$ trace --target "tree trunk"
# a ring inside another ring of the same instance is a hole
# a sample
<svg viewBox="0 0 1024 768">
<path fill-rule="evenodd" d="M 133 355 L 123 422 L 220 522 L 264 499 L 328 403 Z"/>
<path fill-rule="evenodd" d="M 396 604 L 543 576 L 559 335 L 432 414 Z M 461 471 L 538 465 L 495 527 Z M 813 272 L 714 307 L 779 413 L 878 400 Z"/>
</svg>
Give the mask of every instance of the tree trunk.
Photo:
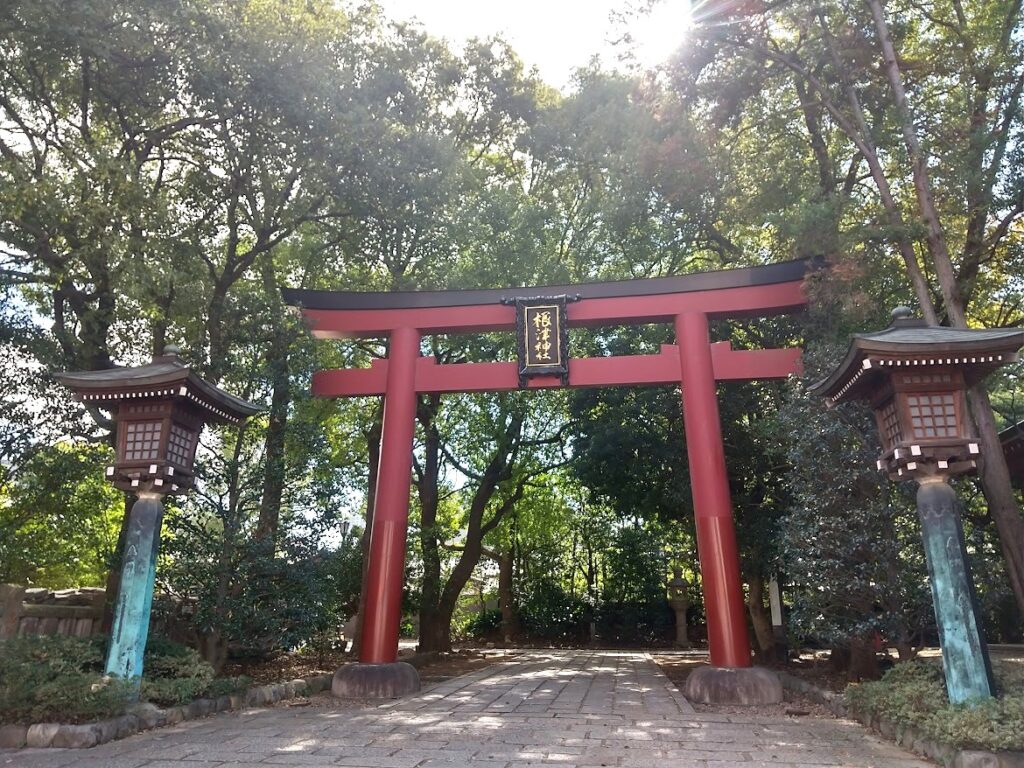
<svg viewBox="0 0 1024 768">
<path fill-rule="evenodd" d="M 421 585 L 419 650 L 425 652 L 450 650 L 450 616 L 446 620 L 440 615 L 441 575 L 441 541 L 438 535 L 437 518 L 439 496 L 440 438 L 434 422 L 440 407 L 440 395 L 435 394 L 420 399 L 417 415 L 424 433 L 423 461 L 417 468 L 416 486 L 420 504 L 421 523 L 420 528 L 421 555 L 423 562 L 423 573 Z"/>
<path fill-rule="evenodd" d="M 272 318 L 273 333 L 267 353 L 267 364 L 271 374 L 272 392 L 268 426 L 265 437 L 265 467 L 258 521 L 254 536 L 255 541 L 262 545 L 268 556 L 272 557 L 276 547 L 282 497 L 285 484 L 285 450 L 288 416 L 291 396 L 288 355 L 291 337 L 284 322 L 284 308 L 280 301 L 272 261 L 269 255 L 265 255 L 262 264 L 262 274 L 265 291 L 271 299 L 271 308 L 278 316 Z"/>
<path fill-rule="evenodd" d="M 756 656 L 763 663 L 770 663 L 775 661 L 775 639 L 769 611 L 765 607 L 764 600 L 765 592 L 764 583 L 761 577 L 748 579 L 749 590 L 748 607 L 757 643 Z"/>
<path fill-rule="evenodd" d="M 850 666 L 848 672 L 848 681 L 855 682 L 870 680 L 878 680 L 881 676 L 881 671 L 875 649 L 873 636 L 867 637 L 855 637 L 851 639 L 850 648 Z"/>
<path fill-rule="evenodd" d="M 429 606 L 423 603 L 420 610 L 419 647 L 419 652 L 447 652 L 451 650 L 451 626 L 454 610 L 446 611 L 437 605 Z"/>
<path fill-rule="evenodd" d="M 1012 485 L 986 389 L 982 383 L 968 390 L 968 400 L 974 418 L 982 448 L 979 475 L 991 516 L 997 527 L 1008 580 L 1014 594 L 1020 619 L 1024 621 L 1024 523 Z"/>
<path fill-rule="evenodd" d="M 514 558 L 511 546 L 499 554 L 499 571 L 498 592 L 501 615 L 501 632 L 503 641 L 508 643 L 515 639 L 521 632 L 518 612 L 514 602 L 513 585 L 513 570 Z"/>
</svg>

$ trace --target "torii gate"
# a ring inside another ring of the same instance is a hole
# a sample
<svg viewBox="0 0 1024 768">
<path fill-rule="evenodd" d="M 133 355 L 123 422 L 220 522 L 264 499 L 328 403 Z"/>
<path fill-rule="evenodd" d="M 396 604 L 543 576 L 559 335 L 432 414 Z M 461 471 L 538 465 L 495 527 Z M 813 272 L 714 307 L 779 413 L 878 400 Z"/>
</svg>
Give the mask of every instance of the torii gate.
<svg viewBox="0 0 1024 768">
<path fill-rule="evenodd" d="M 680 384 L 708 633 L 711 666 L 691 675 L 686 694 L 694 699 L 751 703 L 782 699 L 778 680 L 765 670 L 752 668 L 737 550 L 716 393 L 716 381 L 783 378 L 801 372 L 800 349 L 733 350 L 728 342 L 709 342 L 709 319 L 769 316 L 797 312 L 807 305 L 802 280 L 813 262 L 801 260 L 778 264 L 652 279 L 512 289 L 421 292 L 359 292 L 283 290 L 286 303 L 300 307 L 316 338 L 389 337 L 389 357 L 363 369 L 317 371 L 312 382 L 313 395 L 324 397 L 384 395 L 384 418 L 369 556 L 365 612 L 362 618 L 359 663 L 340 668 L 332 688 L 337 695 L 398 695 L 419 689 L 419 680 L 414 668 L 397 660 L 417 394 L 498 391 L 532 388 Z M 554 328 L 564 341 L 556 345 L 562 372 L 531 376 L 522 358 L 525 311 L 540 301 L 547 310 L 560 301 L 559 317 L 570 327 L 674 323 L 677 344 L 662 346 L 659 354 L 565 359 L 564 328 Z M 419 353 L 423 335 L 517 330 L 521 333 L 521 362 L 442 364 Z"/>
</svg>

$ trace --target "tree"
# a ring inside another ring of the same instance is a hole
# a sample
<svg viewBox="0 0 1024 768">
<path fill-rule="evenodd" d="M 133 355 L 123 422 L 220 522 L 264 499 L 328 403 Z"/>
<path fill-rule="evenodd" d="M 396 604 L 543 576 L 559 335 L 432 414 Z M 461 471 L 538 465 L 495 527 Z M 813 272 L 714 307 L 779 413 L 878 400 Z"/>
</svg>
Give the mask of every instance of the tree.
<svg viewBox="0 0 1024 768">
<path fill-rule="evenodd" d="M 0 482 L 0 581 L 44 585 L 54 589 L 78 586 L 98 586 L 102 584 L 114 552 L 123 505 L 123 496 L 105 482 L 103 468 L 112 461 L 110 451 L 103 446 L 58 443 L 36 452 L 11 482 Z"/>
<path fill-rule="evenodd" d="M 841 201 L 856 208 L 832 206 L 830 219 L 846 241 L 852 236 L 877 239 L 897 253 L 924 318 L 966 328 L 967 321 L 1012 322 L 1018 289 L 987 294 L 984 287 L 1015 269 L 1021 255 L 1013 227 L 1023 212 L 1020 183 L 1011 172 L 1024 78 L 1019 47 L 1020 2 L 1002 2 L 964 9 L 956 2 L 926 8 L 915 2 L 894 3 L 892 12 L 879 0 L 858 3 L 790 4 L 757 11 L 721 6 L 710 7 L 698 41 L 686 54 L 679 69 L 679 88 L 704 98 L 726 123 L 744 124 L 787 86 L 799 96 L 799 107 L 788 116 L 774 109 L 778 122 L 760 122 L 765 139 L 789 147 L 798 135 L 819 169 L 821 189 L 842 190 Z M 1005 469 L 987 392 L 977 387 L 970 395 L 971 408 L 987 459 L 981 469 L 981 479 L 1001 541 L 1019 607 L 1024 610 L 1024 524 Z M 874 185 L 874 198 L 866 198 L 861 175 Z M 992 297 L 1004 311 L 987 306 Z"/>
</svg>

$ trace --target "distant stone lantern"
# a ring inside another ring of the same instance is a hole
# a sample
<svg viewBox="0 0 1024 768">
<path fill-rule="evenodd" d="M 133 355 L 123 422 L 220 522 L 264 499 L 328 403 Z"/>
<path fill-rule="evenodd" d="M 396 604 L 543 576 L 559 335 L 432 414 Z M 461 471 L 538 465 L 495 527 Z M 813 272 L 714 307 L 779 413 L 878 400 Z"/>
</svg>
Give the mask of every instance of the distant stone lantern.
<svg viewBox="0 0 1024 768">
<path fill-rule="evenodd" d="M 687 649 L 692 645 L 688 637 L 686 618 L 687 611 L 690 603 L 688 594 L 689 586 L 682 574 L 682 568 L 676 564 L 673 568 L 673 577 L 668 583 L 669 603 L 675 613 L 676 623 L 676 630 L 675 647 Z"/>
<path fill-rule="evenodd" d="M 238 425 L 259 409 L 201 379 L 179 360 L 177 347 L 169 346 L 147 366 L 56 374 L 56 378 L 75 393 L 76 397 L 86 405 L 110 411 L 117 425 L 115 462 L 105 473 L 114 486 L 138 495 L 130 513 L 129 526 L 124 548 L 121 578 L 105 669 L 108 675 L 138 681 L 142 674 L 143 655 L 147 638 L 163 509 L 162 496 L 183 493 L 193 486 L 195 454 L 201 430 L 207 422 Z"/>
<path fill-rule="evenodd" d="M 844 361 L 829 377 L 811 388 L 832 406 L 852 400 L 867 400 L 874 411 L 883 449 L 876 465 L 893 479 L 918 481 L 917 498 L 949 698 L 953 704 L 992 696 L 991 670 L 967 560 L 958 499 L 947 478 L 975 471 L 980 455 L 980 444 L 972 429 L 966 408 L 966 389 L 1006 363 L 1015 361 L 1024 341 L 1024 329 L 978 330 L 930 326 L 902 306 L 894 311 L 891 327 L 879 332 L 855 335 Z"/>
</svg>

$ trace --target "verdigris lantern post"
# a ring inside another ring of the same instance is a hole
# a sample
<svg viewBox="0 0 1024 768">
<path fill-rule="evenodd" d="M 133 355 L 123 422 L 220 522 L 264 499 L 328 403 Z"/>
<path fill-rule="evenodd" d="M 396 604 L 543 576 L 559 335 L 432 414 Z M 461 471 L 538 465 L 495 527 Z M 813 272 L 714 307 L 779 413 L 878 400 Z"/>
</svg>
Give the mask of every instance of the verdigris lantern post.
<svg viewBox="0 0 1024 768">
<path fill-rule="evenodd" d="M 949 699 L 954 704 L 991 697 L 993 689 L 991 669 L 967 559 L 958 498 L 948 481 L 951 476 L 973 472 L 982 456 L 966 410 L 966 389 L 1006 363 L 1013 362 L 1024 343 L 1024 329 L 958 329 L 928 325 L 924 320 L 911 317 L 911 309 L 900 307 L 893 311 L 893 323 L 881 332 L 855 335 L 843 363 L 827 378 L 810 389 L 832 406 L 851 400 L 868 400 L 874 411 L 883 449 L 876 466 L 895 480 L 917 480 L 917 500 Z"/>
<path fill-rule="evenodd" d="M 203 425 L 208 422 L 238 425 L 259 409 L 201 379 L 179 360 L 177 347 L 169 346 L 148 365 L 95 371 L 62 373 L 55 376 L 86 405 L 109 411 L 117 425 L 115 463 L 106 470 L 107 479 L 120 489 L 137 495 L 131 510 L 123 554 L 121 577 L 105 668 L 106 674 L 138 683 L 143 671 L 143 658 L 148 632 L 163 511 L 162 496 L 187 492 L 193 485 L 195 452 Z"/>
</svg>

